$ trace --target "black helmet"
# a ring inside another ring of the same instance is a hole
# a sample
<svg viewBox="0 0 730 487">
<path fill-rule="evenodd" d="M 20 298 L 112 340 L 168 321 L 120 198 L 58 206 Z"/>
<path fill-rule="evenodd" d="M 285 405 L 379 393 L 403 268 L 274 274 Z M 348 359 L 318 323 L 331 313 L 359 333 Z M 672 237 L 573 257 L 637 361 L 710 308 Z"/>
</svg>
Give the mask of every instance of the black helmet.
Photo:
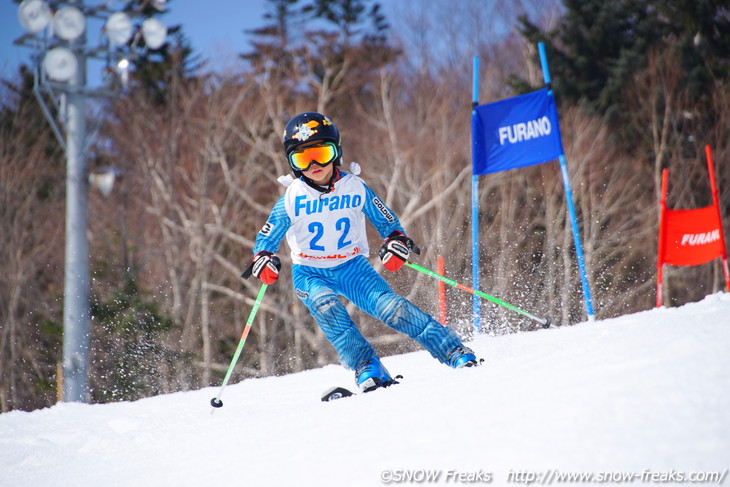
<svg viewBox="0 0 730 487">
<path fill-rule="evenodd" d="M 283 143 L 287 160 L 291 152 L 298 148 L 300 145 L 314 141 L 331 142 L 335 144 L 337 148 L 338 156 L 334 162 L 335 166 L 341 165 L 342 155 L 341 141 L 339 131 L 329 118 L 319 113 L 313 112 L 306 112 L 295 116 L 287 123 L 283 137 Z M 299 171 L 294 170 L 295 175 L 300 176 Z"/>
</svg>

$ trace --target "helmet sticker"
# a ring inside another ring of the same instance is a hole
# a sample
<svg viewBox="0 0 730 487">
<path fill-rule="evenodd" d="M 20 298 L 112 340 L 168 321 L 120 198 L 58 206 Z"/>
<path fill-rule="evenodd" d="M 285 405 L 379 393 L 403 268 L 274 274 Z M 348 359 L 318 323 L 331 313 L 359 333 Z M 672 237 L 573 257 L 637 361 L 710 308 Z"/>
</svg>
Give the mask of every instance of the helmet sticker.
<svg viewBox="0 0 730 487">
<path fill-rule="evenodd" d="M 312 120 L 308 122 L 299 126 L 297 132 L 291 137 L 293 138 L 302 141 L 302 142 L 308 140 L 310 137 L 318 132 L 317 130 L 313 130 L 314 128 L 319 126 L 320 124 L 317 120 Z"/>
</svg>

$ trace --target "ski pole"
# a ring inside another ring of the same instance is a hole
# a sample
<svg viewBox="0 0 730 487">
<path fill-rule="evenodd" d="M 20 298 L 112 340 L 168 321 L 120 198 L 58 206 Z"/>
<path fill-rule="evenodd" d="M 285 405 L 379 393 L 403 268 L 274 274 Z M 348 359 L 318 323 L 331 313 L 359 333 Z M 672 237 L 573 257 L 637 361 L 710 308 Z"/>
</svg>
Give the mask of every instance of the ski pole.
<svg viewBox="0 0 730 487">
<path fill-rule="evenodd" d="M 406 261 L 406 265 L 427 275 L 459 289 L 463 290 L 516 312 L 529 318 L 541 324 L 543 328 L 547 328 L 550 326 L 551 322 L 548 317 L 542 318 L 537 317 L 519 308 L 497 298 L 489 295 L 481 291 L 470 288 L 437 273 L 409 261 Z"/>
<path fill-rule="evenodd" d="M 239 343 L 236 351 L 229 366 L 220 390 L 217 396 L 210 400 L 211 405 L 215 408 L 219 408 L 224 405 L 220 399 L 233 371 L 234 367 L 238 360 L 244 345 L 253 321 L 262 300 L 265 292 L 268 286 L 267 284 L 262 284 L 253 307 L 250 313 Z"/>
</svg>

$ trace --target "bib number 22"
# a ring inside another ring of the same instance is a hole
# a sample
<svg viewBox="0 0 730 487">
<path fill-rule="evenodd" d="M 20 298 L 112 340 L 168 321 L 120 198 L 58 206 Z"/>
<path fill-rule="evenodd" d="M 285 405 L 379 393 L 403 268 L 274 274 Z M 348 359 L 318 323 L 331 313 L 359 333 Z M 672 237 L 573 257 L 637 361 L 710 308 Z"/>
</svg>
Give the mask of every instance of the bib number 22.
<svg viewBox="0 0 730 487">
<path fill-rule="evenodd" d="M 350 220 L 346 216 L 336 221 L 335 228 L 339 235 L 337 251 L 351 244 L 351 240 L 347 239 L 350 229 Z M 314 235 L 310 242 L 310 248 L 313 250 L 322 251 L 326 250 L 324 246 L 320 244 L 320 241 L 324 235 L 324 225 L 320 222 L 313 222 L 309 224 L 308 229 Z"/>
</svg>

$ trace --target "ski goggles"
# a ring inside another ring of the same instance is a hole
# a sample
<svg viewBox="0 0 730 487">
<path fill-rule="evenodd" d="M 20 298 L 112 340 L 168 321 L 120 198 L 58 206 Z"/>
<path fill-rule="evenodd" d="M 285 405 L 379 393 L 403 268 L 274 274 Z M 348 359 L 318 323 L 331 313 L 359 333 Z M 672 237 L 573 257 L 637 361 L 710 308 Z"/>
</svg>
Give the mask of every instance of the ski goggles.
<svg viewBox="0 0 730 487">
<path fill-rule="evenodd" d="M 310 167 L 312 163 L 316 164 L 322 167 L 326 166 L 332 162 L 338 157 L 338 153 L 336 145 L 331 142 L 327 142 L 321 145 L 311 146 L 293 151 L 288 156 L 290 165 L 294 170 L 301 171 L 307 171 Z"/>
</svg>

